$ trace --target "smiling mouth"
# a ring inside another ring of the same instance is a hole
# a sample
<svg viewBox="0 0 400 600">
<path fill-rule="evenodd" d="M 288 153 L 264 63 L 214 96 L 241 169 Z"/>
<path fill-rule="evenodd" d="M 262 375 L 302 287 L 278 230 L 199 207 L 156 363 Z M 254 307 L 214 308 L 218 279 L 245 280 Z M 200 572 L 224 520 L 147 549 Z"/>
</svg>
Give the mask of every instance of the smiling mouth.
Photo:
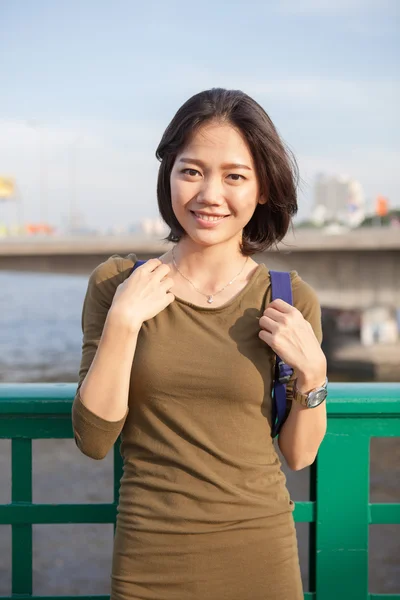
<svg viewBox="0 0 400 600">
<path fill-rule="evenodd" d="M 193 211 L 191 211 L 196 217 L 206 221 L 217 221 L 221 220 L 225 218 L 230 215 L 208 215 L 200 213 Z"/>
</svg>

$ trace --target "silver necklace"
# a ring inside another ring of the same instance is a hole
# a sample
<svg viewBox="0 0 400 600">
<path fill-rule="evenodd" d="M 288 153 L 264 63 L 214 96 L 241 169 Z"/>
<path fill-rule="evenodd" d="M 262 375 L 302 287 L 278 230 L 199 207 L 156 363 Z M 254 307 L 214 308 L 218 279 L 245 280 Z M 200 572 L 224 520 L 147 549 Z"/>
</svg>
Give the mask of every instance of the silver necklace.
<svg viewBox="0 0 400 600">
<path fill-rule="evenodd" d="M 174 254 L 174 249 L 172 249 L 172 255 L 173 263 L 175 267 L 182 277 L 188 281 L 192 285 L 194 289 L 202 295 L 207 297 L 207 301 L 210 305 L 213 301 L 214 297 L 215 296 L 220 293 L 235 281 L 239 276 L 242 272 L 247 263 L 249 257 L 247 257 L 241 269 L 237 275 L 227 284 L 223 288 L 211 295 L 204 293 L 195 286 L 179 269 L 176 262 Z"/>
</svg>

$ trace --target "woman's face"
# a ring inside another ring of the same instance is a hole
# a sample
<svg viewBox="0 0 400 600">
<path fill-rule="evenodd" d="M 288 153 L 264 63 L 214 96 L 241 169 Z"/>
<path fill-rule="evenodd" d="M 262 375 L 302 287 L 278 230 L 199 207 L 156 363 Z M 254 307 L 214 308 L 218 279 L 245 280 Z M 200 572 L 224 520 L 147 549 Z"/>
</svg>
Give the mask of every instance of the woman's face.
<svg viewBox="0 0 400 600">
<path fill-rule="evenodd" d="M 254 162 L 250 151 L 243 137 L 235 128 L 228 124 L 208 123 L 198 129 L 184 148 L 177 156 L 170 176 L 172 206 L 175 216 L 186 233 L 195 243 L 207 246 L 226 242 L 234 239 L 240 242 L 242 238 L 242 230 L 250 220 L 258 203 L 265 203 L 265 199 L 259 197 L 259 187 Z"/>
</svg>

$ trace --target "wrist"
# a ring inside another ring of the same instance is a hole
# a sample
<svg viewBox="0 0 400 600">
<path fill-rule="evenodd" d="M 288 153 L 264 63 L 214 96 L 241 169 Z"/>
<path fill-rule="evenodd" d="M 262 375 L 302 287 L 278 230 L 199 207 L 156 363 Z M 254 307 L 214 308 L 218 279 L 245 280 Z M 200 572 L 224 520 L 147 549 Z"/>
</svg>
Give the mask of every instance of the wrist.
<svg viewBox="0 0 400 600">
<path fill-rule="evenodd" d="M 295 382 L 296 390 L 302 394 L 307 393 L 313 390 L 318 387 L 322 387 L 325 383 L 327 375 L 326 370 L 310 373 L 298 373 Z"/>
<path fill-rule="evenodd" d="M 121 315 L 120 313 L 111 307 L 107 315 L 104 327 L 105 330 L 115 332 L 119 335 L 124 335 L 136 337 L 141 329 L 142 323 L 138 321 L 128 320 Z"/>
<path fill-rule="evenodd" d="M 321 353 L 317 360 L 311 360 L 306 364 L 294 369 L 295 371 L 297 389 L 303 393 L 303 387 L 306 392 L 323 385 L 327 376 L 327 363 L 325 355 Z"/>
</svg>

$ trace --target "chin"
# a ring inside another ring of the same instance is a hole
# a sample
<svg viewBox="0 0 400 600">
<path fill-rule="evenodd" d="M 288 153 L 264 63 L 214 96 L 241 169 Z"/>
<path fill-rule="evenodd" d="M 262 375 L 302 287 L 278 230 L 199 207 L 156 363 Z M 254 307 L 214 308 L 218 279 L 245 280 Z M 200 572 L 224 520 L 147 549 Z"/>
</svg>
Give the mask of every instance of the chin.
<svg viewBox="0 0 400 600">
<path fill-rule="evenodd" d="M 199 235 L 193 235 L 187 234 L 187 239 L 189 239 L 194 243 L 200 246 L 205 247 L 209 247 L 218 245 L 229 244 L 233 244 L 235 241 L 238 245 L 242 240 L 242 234 L 238 235 L 227 236 L 227 235 L 224 236 L 211 231 L 207 231 Z"/>
</svg>

